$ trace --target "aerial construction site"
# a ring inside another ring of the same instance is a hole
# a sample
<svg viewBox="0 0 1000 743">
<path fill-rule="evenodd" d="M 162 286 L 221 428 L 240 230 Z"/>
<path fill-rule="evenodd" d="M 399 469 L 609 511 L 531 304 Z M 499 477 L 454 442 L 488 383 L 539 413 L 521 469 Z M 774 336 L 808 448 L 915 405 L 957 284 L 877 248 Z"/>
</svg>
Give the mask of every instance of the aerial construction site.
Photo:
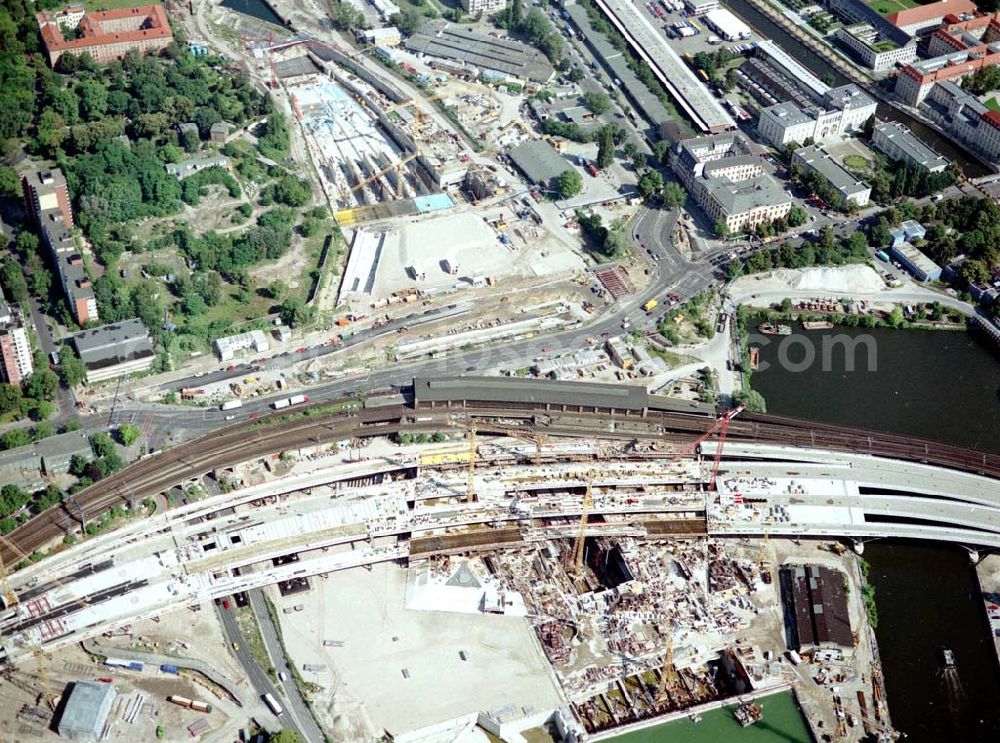
<svg viewBox="0 0 1000 743">
<path fill-rule="evenodd" d="M 66 718 L 64 691 L 89 680 L 116 688 L 115 705 L 97 711 L 107 740 L 130 740 L 162 725 L 169 740 L 196 734 L 219 740 L 237 728 L 323 730 L 341 740 L 371 740 L 383 731 L 405 739 L 442 739 L 464 728 L 512 739 L 536 727 L 557 738 L 597 738 L 675 719 L 689 722 L 720 708 L 738 724 L 756 724 L 790 692 L 815 735 L 834 730 L 842 741 L 890 730 L 855 557 L 836 542 L 794 542 L 768 536 L 785 519 L 779 482 L 741 472 L 752 465 L 721 460 L 724 433 L 737 411 L 690 441 L 663 442 L 641 436 L 622 440 L 534 434 L 514 418 L 415 414 L 418 433 L 336 438 L 247 459 L 245 455 L 185 484 L 204 493 L 180 507 L 148 515 L 7 576 L 1 629 L 6 693 L 1 711 L 9 732 L 44 738 Z M 717 538 L 714 533 L 754 522 L 762 538 Z M 802 477 L 796 493 L 826 497 L 822 484 Z M 828 613 L 821 624 L 809 614 L 819 606 Z"/>
</svg>

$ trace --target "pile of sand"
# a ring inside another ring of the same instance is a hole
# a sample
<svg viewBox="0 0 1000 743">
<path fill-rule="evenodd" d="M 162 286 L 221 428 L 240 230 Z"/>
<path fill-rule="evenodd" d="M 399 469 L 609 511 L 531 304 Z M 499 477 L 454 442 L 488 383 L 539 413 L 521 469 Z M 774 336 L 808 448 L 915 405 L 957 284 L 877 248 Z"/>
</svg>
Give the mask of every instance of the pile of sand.
<svg viewBox="0 0 1000 743">
<path fill-rule="evenodd" d="M 867 265 L 848 265 L 850 266 L 799 269 L 780 269 L 764 273 L 741 277 L 733 285 L 731 289 L 732 296 L 737 297 L 758 293 L 787 291 L 792 293 L 815 292 L 842 294 L 846 296 L 877 293 L 885 289 L 885 283 L 877 272 Z"/>
</svg>

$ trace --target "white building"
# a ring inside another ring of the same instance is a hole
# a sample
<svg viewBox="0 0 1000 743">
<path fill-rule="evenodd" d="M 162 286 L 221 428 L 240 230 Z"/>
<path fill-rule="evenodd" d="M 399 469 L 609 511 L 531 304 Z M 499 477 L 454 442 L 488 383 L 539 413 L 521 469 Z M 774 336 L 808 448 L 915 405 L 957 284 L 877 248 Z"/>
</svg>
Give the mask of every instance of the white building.
<svg viewBox="0 0 1000 743">
<path fill-rule="evenodd" d="M 801 148 L 794 153 L 792 161 L 793 165 L 797 165 L 807 171 L 815 173 L 823 177 L 833 188 L 845 203 L 852 203 L 859 207 L 863 207 L 869 204 L 871 193 L 871 186 L 853 176 L 831 157 L 829 153 L 821 147 L 815 145 Z"/>
<path fill-rule="evenodd" d="M 234 359 L 236 355 L 252 350 L 256 353 L 263 353 L 271 348 L 267 337 L 263 331 L 254 330 L 248 332 L 216 339 L 214 343 L 216 352 L 222 362 Z"/>
<path fill-rule="evenodd" d="M 802 108 L 791 102 L 779 103 L 762 110 L 758 123 L 758 131 L 762 138 L 775 147 L 782 147 L 790 143 L 802 143 L 809 139 L 820 142 L 860 130 L 868 119 L 874 115 L 877 107 L 876 101 L 853 84 L 849 84 L 827 90 L 821 98 L 821 106 Z"/>
<path fill-rule="evenodd" d="M 773 178 L 764 172 L 761 158 L 751 154 L 748 142 L 740 133 L 728 133 L 690 139 L 679 142 L 671 151 L 671 165 L 687 189 L 715 223 L 723 222 L 731 234 L 749 230 L 787 215 L 793 205 L 790 196 Z"/>
<path fill-rule="evenodd" d="M 876 124 L 873 131 L 872 144 L 891 159 L 895 161 L 902 161 L 909 165 L 930 173 L 943 172 L 947 167 L 950 161 L 935 152 L 920 140 L 904 125 L 898 122 L 891 121 Z"/>
<path fill-rule="evenodd" d="M 731 41 L 751 39 L 751 29 L 730 11 L 723 8 L 717 8 L 706 13 L 704 19 L 708 26 L 726 40 Z"/>
<path fill-rule="evenodd" d="M 21 323 L 12 319 L 9 325 L 0 328 L 0 380 L 11 385 L 20 385 L 22 381 L 32 373 L 33 367 L 31 348 L 27 332 Z"/>
<path fill-rule="evenodd" d="M 506 0 L 462 0 L 462 7 L 468 13 L 474 15 L 481 12 L 486 13 L 493 13 L 497 12 L 505 7 Z"/>
<path fill-rule="evenodd" d="M 381 27 L 383 28 L 365 29 L 357 32 L 359 37 L 364 40 L 367 44 L 375 46 L 398 46 L 402 41 L 399 29 L 394 26 Z"/>
<path fill-rule="evenodd" d="M 957 84 L 951 81 L 944 81 L 933 86 L 923 105 L 923 109 L 929 112 L 952 135 L 988 160 L 994 162 L 1000 161 L 1000 114 L 989 109 L 975 96 L 966 92 Z"/>
<path fill-rule="evenodd" d="M 907 64 L 917 58 L 917 40 L 911 37 L 907 40 L 883 38 L 875 28 L 869 24 L 857 24 L 837 29 L 835 38 L 851 51 L 861 64 L 877 72 L 892 70 L 898 64 Z"/>
<path fill-rule="evenodd" d="M 694 15 L 702 15 L 719 8 L 720 6 L 719 0 L 684 0 L 685 7 Z"/>
</svg>

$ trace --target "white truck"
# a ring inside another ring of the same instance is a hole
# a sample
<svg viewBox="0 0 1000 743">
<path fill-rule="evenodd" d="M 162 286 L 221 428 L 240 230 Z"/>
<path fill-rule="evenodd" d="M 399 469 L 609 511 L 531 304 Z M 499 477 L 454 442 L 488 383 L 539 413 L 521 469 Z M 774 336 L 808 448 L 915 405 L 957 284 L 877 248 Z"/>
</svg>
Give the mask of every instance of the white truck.
<svg viewBox="0 0 1000 743">
<path fill-rule="evenodd" d="M 287 407 L 291 404 L 289 398 L 278 400 L 272 403 L 273 409 L 277 410 L 282 409 Z"/>
<path fill-rule="evenodd" d="M 235 399 L 224 402 L 220 407 L 220 410 L 225 411 L 241 408 L 243 404 L 241 399 Z"/>
<path fill-rule="evenodd" d="M 295 405 L 304 403 L 308 401 L 308 397 L 303 394 L 297 394 L 299 395 L 294 395 L 287 399 L 290 405 Z"/>
</svg>

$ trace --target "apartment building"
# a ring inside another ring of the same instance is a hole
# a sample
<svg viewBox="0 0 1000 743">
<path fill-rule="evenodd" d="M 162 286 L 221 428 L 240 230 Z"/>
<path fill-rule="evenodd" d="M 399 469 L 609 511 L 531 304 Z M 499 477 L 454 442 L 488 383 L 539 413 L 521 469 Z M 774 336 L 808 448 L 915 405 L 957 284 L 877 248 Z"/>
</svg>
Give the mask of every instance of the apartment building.
<svg viewBox="0 0 1000 743">
<path fill-rule="evenodd" d="M 64 176 L 58 169 L 43 169 L 30 172 L 22 178 L 23 197 L 27 208 L 38 226 L 41 242 L 48 249 L 73 317 L 81 325 L 98 319 L 96 299 L 75 238 L 72 234 L 73 214 Z"/>
<path fill-rule="evenodd" d="M 22 191 L 26 208 L 36 223 L 40 223 L 42 213 L 56 209 L 61 213 L 64 223 L 69 227 L 73 226 L 73 213 L 66 181 L 64 176 L 58 168 L 45 168 L 30 171 L 22 177 Z"/>
<path fill-rule="evenodd" d="M 19 385 L 33 370 L 32 354 L 28 335 L 24 325 L 23 319 L 17 307 L 13 307 L 2 302 L 2 295 L 0 295 L 0 381 L 13 385 Z"/>
<path fill-rule="evenodd" d="M 989 15 L 980 15 L 950 22 L 933 32 L 928 40 L 927 49 L 930 58 L 913 62 L 902 69 L 896 80 L 895 94 L 903 102 L 916 108 L 926 99 L 934 85 L 948 81 L 959 83 L 963 78 L 979 69 L 1000 64 L 1000 12 Z"/>
<path fill-rule="evenodd" d="M 468 13 L 474 15 L 480 13 L 494 13 L 503 9 L 506 4 L 506 0 L 462 0 L 462 7 Z"/>
</svg>

